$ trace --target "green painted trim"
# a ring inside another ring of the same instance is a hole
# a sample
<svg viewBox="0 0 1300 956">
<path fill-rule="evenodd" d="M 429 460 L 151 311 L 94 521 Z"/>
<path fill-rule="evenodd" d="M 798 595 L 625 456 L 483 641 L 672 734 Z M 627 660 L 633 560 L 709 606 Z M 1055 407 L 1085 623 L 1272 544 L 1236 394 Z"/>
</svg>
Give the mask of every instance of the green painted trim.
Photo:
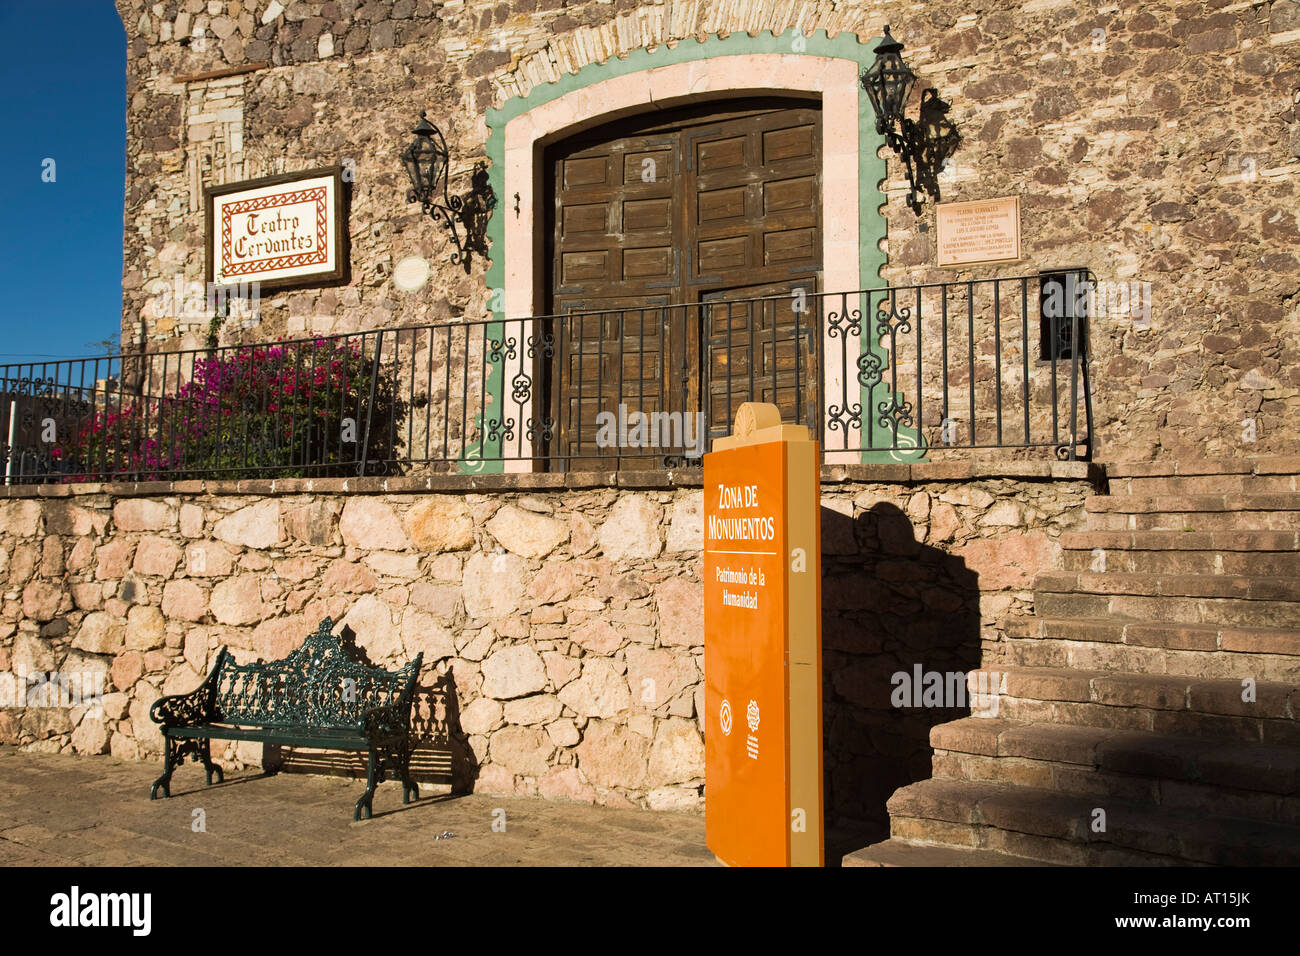
<svg viewBox="0 0 1300 956">
<path fill-rule="evenodd" d="M 602 63 L 592 63 L 555 81 L 534 87 L 526 95 L 509 99 L 501 108 L 489 108 L 485 119 L 490 131 L 486 145 L 490 183 L 497 197 L 514 195 L 505 181 L 505 127 L 514 118 L 574 91 L 613 78 L 673 64 L 722 56 L 770 53 L 805 55 L 851 60 L 864 70 L 874 59 L 874 46 L 880 38 L 864 43 L 854 34 L 843 32 L 832 38 L 822 29 L 807 37 L 794 30 L 779 35 L 766 31 L 754 37 L 742 31 L 725 36 L 711 35 L 702 40 L 687 37 L 671 47 L 663 44 L 652 51 L 641 48 L 629 52 L 625 57 L 611 57 Z M 865 91 L 858 87 L 860 234 L 859 263 L 860 282 L 863 289 L 882 286 L 881 272 L 887 260 L 878 242 L 886 236 L 887 222 L 880 210 L 887 200 L 881 186 L 887 175 L 885 160 L 876 155 L 884 140 L 875 130 L 875 117 Z M 503 257 L 493 259 L 485 277 L 489 291 L 504 288 L 505 263 Z M 503 370 L 499 367 L 488 375 L 489 392 L 496 407 L 503 407 Z M 504 248 L 504 218 L 492 215 L 486 231 L 493 248 Z M 863 452 L 863 461 L 919 460 L 889 452 Z M 474 461 L 463 464 L 477 472 L 503 470 L 500 462 Z M 481 447 L 499 456 L 500 443 L 485 443 Z M 868 413 L 873 406 L 864 388 L 863 407 Z M 870 336 L 863 336 L 874 351 L 879 344 Z M 506 318 L 502 310 L 493 310 L 498 321 Z"/>
</svg>

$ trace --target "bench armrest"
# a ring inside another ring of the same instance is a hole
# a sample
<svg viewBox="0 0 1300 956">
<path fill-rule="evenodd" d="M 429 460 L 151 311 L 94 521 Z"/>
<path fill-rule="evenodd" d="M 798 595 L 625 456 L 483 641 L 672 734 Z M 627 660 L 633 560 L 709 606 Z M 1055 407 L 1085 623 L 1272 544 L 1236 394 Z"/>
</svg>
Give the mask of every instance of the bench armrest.
<svg viewBox="0 0 1300 956">
<path fill-rule="evenodd" d="M 150 719 L 164 727 L 195 726 L 211 723 L 216 716 L 215 701 L 220 672 L 228 654 L 227 648 L 222 647 L 218 653 L 213 669 L 197 689 L 187 694 L 165 696 L 154 702 L 150 709 Z"/>
<path fill-rule="evenodd" d="M 410 673 L 400 695 L 388 704 L 369 708 L 361 714 L 361 725 L 368 739 L 373 743 L 403 740 L 409 736 L 410 728 L 410 711 L 413 700 L 414 688 L 418 678 L 424 652 L 420 652 L 408 666 Z"/>
<path fill-rule="evenodd" d="M 403 739 L 409 734 L 409 701 L 400 701 L 370 708 L 361 713 L 361 722 L 365 735 L 371 743 L 381 743 Z"/>
</svg>

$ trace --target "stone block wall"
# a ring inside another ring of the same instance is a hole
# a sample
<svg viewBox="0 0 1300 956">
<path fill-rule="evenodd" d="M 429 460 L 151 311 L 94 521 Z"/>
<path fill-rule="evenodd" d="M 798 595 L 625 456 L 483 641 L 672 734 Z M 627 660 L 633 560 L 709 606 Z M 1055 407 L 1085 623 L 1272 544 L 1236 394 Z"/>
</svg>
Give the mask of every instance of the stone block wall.
<svg viewBox="0 0 1300 956">
<path fill-rule="evenodd" d="M 487 476 L 472 490 L 449 490 L 464 479 L 383 479 L 12 488 L 0 503 L 0 681 L 31 682 L 26 700 L 0 701 L 0 742 L 44 750 L 158 760 L 162 741 L 147 712 L 159 695 L 193 690 L 226 644 L 239 662 L 283 657 L 328 614 L 355 632 L 357 646 L 375 663 L 393 667 L 424 651 L 420 726 L 434 729 L 422 747 L 446 772 L 431 779 L 466 789 L 659 808 L 697 808 L 703 803 L 703 625 L 701 569 L 703 493 L 698 487 L 580 487 L 582 476 Z M 929 774 L 928 727 L 957 715 L 951 710 L 894 708 L 890 674 L 911 670 L 967 671 L 996 658 L 1003 620 L 1032 611 L 1031 577 L 1056 561 L 1058 532 L 1079 526 L 1090 484 L 1086 465 L 1058 464 L 961 473 L 951 466 L 893 466 L 825 482 L 823 495 L 825 724 L 828 814 L 881 821 L 892 789 Z M 98 709 L 39 686 L 50 674 L 99 675 L 106 693 Z M 260 747 L 240 743 L 219 754 L 228 765 L 258 764 Z"/>
<path fill-rule="evenodd" d="M 891 22 L 913 68 L 948 101 L 964 143 L 941 181 L 945 201 L 1021 196 L 1025 260 L 1008 267 L 935 269 L 931 207 L 919 221 L 902 202 L 902 170 L 889 154 L 885 281 L 900 284 L 1035 273 L 1038 269 L 1087 266 L 1109 287 L 1105 310 L 1092 323 L 1098 448 L 1107 458 L 1295 454 L 1300 437 L 1300 240 L 1294 203 L 1300 156 L 1300 5 L 1297 0 L 1120 2 L 1100 9 L 1058 0 L 907 4 L 886 0 L 570 0 L 328 0 L 117 0 L 128 37 L 128 151 L 123 318 L 123 343 L 155 349 L 201 344 L 209 317 L 163 314 L 157 293 L 177 276 L 198 281 L 203 273 L 202 185 L 334 163 L 351 163 L 352 275 L 347 285 L 269 295 L 257 328 L 231 321 L 221 332 L 224 342 L 484 318 L 491 294 L 480 259 L 468 275 L 449 262 L 447 237 L 405 202 L 406 181 L 397 157 L 421 108 L 447 133 L 457 184 L 486 153 L 486 110 L 593 63 L 641 50 L 744 31 L 851 33 L 867 40 Z M 392 282 L 394 265 L 410 255 L 425 258 L 435 269 L 427 286 L 405 293 Z"/>
</svg>

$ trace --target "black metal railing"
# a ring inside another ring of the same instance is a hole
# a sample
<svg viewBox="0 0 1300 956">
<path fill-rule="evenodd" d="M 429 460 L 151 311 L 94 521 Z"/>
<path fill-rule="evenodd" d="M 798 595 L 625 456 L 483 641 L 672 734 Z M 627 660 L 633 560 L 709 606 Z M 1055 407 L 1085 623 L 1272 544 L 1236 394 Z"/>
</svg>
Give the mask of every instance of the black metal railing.
<svg viewBox="0 0 1300 956">
<path fill-rule="evenodd" d="M 288 342 L 0 366 L 0 432 L 6 481 L 81 480 L 162 480 L 259 475 L 355 475 L 364 457 L 393 458 L 395 450 L 384 446 L 379 432 L 371 440 L 366 429 L 406 410 L 392 407 L 392 389 L 377 382 L 378 332 Z"/>
<path fill-rule="evenodd" d="M 892 458 L 955 449 L 1050 449 L 1059 459 L 1090 459 L 1093 429 L 1087 341 L 1088 318 L 1095 305 L 1095 281 L 1086 270 L 1075 270 L 1012 278 L 930 284 L 826 297 L 826 367 L 837 370 L 845 386 L 842 404 L 827 404 L 823 444 L 825 451 L 883 450 Z M 862 388 L 862 402 L 852 400 L 853 382 Z"/>
<path fill-rule="evenodd" d="M 1022 277 L 831 293 L 792 288 L 788 295 L 735 299 L 714 298 L 688 305 L 655 304 L 527 318 L 445 323 L 267 344 L 0 366 L 0 457 L 7 482 L 314 476 L 496 470 L 575 470 L 680 467 L 696 464 L 712 439 L 728 433 L 740 402 L 765 400 L 779 406 L 785 421 L 809 426 L 831 462 L 919 460 L 994 448 L 1009 456 L 1048 450 L 1058 458 L 1091 457 L 1092 413 L 1086 342 L 1092 279 L 1084 270 Z"/>
</svg>

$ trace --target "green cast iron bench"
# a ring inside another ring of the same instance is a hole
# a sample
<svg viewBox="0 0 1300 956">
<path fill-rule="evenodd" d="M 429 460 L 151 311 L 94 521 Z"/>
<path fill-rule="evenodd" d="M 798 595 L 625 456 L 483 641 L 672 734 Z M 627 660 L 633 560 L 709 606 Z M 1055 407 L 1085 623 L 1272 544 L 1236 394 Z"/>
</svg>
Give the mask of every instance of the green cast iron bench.
<svg viewBox="0 0 1300 956">
<path fill-rule="evenodd" d="M 149 799 L 155 799 L 160 791 L 169 798 L 171 774 L 187 755 L 204 764 L 208 785 L 224 780 L 222 768 L 210 759 L 211 739 L 252 741 L 307 748 L 368 752 L 367 786 L 354 809 L 354 820 L 360 820 L 363 807 L 370 819 L 375 788 L 389 769 L 403 784 L 403 804 L 418 796 L 418 785 L 410 778 L 410 712 L 423 654 L 394 672 L 360 663 L 332 633 L 334 621 L 326 617 L 303 645 L 280 660 L 238 665 L 223 645 L 211 672 L 195 692 L 162 697 L 151 706 L 150 717 L 161 726 L 165 744 L 164 772 L 152 786 Z"/>
</svg>

